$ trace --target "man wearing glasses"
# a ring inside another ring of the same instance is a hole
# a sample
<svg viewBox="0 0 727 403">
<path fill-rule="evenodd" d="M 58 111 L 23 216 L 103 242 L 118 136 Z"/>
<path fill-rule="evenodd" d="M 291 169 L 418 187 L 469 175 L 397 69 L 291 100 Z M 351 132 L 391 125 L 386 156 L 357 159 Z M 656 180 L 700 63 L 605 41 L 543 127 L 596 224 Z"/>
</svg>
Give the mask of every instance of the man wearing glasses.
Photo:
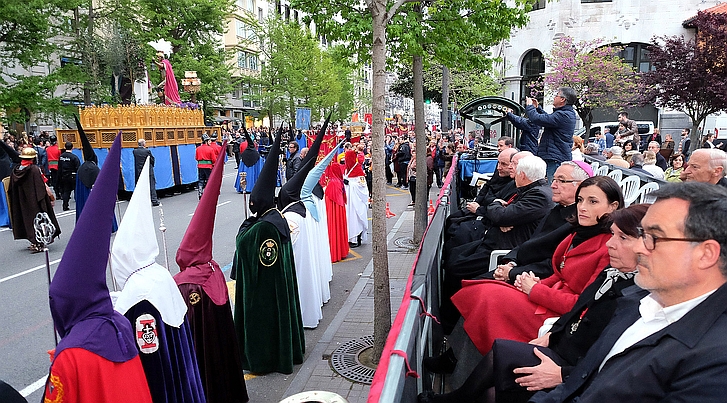
<svg viewBox="0 0 727 403">
<path fill-rule="evenodd" d="M 552 181 L 554 172 L 562 162 L 572 160 L 571 151 L 573 143 L 572 138 L 576 122 L 576 116 L 573 106 L 577 101 L 577 94 L 572 88 L 564 87 L 559 89 L 553 101 L 553 113 L 549 114 L 537 105 L 537 101 L 531 98 L 526 98 L 526 113 L 531 123 L 543 127 L 544 129 L 539 142 L 536 155 L 546 161 L 548 181 Z"/>
<path fill-rule="evenodd" d="M 635 277 L 636 284 L 651 293 L 642 299 L 624 297 L 625 303 L 617 310 L 608 326 L 565 382 L 549 393 L 537 393 L 530 402 L 579 402 L 632 401 L 645 402 L 668 401 L 723 402 L 727 393 L 727 384 L 724 380 L 727 364 L 727 283 L 727 188 L 701 183 L 668 184 L 652 193 L 657 199 L 642 220 L 640 232 L 643 243 L 636 246 L 638 272 Z"/>
</svg>

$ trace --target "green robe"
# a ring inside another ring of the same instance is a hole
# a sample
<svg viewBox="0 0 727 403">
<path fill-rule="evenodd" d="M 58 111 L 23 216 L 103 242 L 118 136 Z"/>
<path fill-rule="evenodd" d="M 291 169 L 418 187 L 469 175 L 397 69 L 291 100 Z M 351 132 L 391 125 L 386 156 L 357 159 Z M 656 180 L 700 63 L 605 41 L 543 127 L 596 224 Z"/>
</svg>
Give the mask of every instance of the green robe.
<svg viewBox="0 0 727 403">
<path fill-rule="evenodd" d="M 255 373 L 279 372 L 286 374 L 293 373 L 293 364 L 302 364 L 304 355 L 305 344 L 292 248 L 287 223 L 277 210 L 271 209 L 254 223 L 245 222 L 236 238 L 237 247 L 233 264 L 233 272 L 236 278 L 235 313 L 235 327 L 241 351 L 243 368 Z"/>
</svg>

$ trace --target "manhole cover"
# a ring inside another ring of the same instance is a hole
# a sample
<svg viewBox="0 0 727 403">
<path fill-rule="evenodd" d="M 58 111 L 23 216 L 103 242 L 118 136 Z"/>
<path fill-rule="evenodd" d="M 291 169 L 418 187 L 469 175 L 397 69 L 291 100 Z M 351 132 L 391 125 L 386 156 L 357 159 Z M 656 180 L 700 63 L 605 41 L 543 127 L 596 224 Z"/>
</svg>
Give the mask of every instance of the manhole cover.
<svg viewBox="0 0 727 403">
<path fill-rule="evenodd" d="M 415 249 L 419 246 L 413 243 L 413 239 L 410 237 L 402 237 L 395 239 L 393 242 L 397 247 L 407 249 Z"/>
<path fill-rule="evenodd" d="M 371 385 L 376 368 L 370 364 L 370 360 L 366 358 L 370 353 L 373 348 L 374 337 L 371 335 L 359 339 L 351 340 L 343 344 L 332 353 L 330 360 L 333 370 L 345 378 L 352 381 Z"/>
</svg>

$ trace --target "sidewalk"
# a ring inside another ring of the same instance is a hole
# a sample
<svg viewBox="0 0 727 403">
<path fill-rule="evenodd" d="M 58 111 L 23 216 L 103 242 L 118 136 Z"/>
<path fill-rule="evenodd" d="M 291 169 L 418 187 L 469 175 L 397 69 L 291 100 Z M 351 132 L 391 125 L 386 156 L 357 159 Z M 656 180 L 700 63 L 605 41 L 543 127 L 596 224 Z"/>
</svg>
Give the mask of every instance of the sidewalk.
<svg viewBox="0 0 727 403">
<path fill-rule="evenodd" d="M 366 402 L 370 385 L 353 382 L 341 376 L 332 369 L 329 359 L 332 353 L 344 343 L 366 336 L 373 335 L 374 306 L 373 289 L 373 260 L 371 260 L 346 301 L 328 327 L 308 358 L 303 364 L 283 396 L 287 397 L 305 391 L 325 391 L 337 393 L 346 399 L 350 403 L 361 403 Z M 392 318 L 392 322 L 400 305 L 406 283 L 416 255 L 417 250 L 399 246 L 394 241 L 403 238 L 411 239 L 414 216 L 414 212 L 410 210 L 402 213 L 387 237 L 388 248 Z"/>
</svg>

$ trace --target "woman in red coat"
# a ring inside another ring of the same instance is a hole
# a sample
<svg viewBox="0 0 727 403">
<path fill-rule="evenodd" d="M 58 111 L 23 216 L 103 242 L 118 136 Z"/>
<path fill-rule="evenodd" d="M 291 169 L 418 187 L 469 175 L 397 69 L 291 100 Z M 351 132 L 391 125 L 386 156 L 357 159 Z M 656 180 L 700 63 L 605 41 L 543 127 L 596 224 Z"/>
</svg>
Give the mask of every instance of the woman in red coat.
<svg viewBox="0 0 727 403">
<path fill-rule="evenodd" d="M 611 177 L 597 176 L 583 180 L 576 193 L 577 207 L 577 217 L 572 234 L 562 241 L 556 249 L 552 259 L 554 275 L 542 280 L 526 272 L 517 277 L 514 287 L 502 281 L 488 280 L 463 281 L 463 288 L 452 297 L 453 302 L 464 318 L 464 329 L 482 354 L 488 353 L 496 337 L 526 342 L 537 337 L 537 331 L 546 318 L 557 317 L 570 310 L 585 287 L 592 282 L 609 262 L 606 243 L 610 237 L 610 222 L 600 219 L 606 214 L 623 207 L 623 197 L 619 186 Z"/>
<path fill-rule="evenodd" d="M 345 259 L 349 252 L 348 235 L 346 211 L 346 194 L 344 189 L 343 176 L 343 167 L 340 163 L 333 162 L 327 169 L 328 182 L 325 189 L 325 199 L 327 215 L 331 257 L 332 263 Z"/>
</svg>

